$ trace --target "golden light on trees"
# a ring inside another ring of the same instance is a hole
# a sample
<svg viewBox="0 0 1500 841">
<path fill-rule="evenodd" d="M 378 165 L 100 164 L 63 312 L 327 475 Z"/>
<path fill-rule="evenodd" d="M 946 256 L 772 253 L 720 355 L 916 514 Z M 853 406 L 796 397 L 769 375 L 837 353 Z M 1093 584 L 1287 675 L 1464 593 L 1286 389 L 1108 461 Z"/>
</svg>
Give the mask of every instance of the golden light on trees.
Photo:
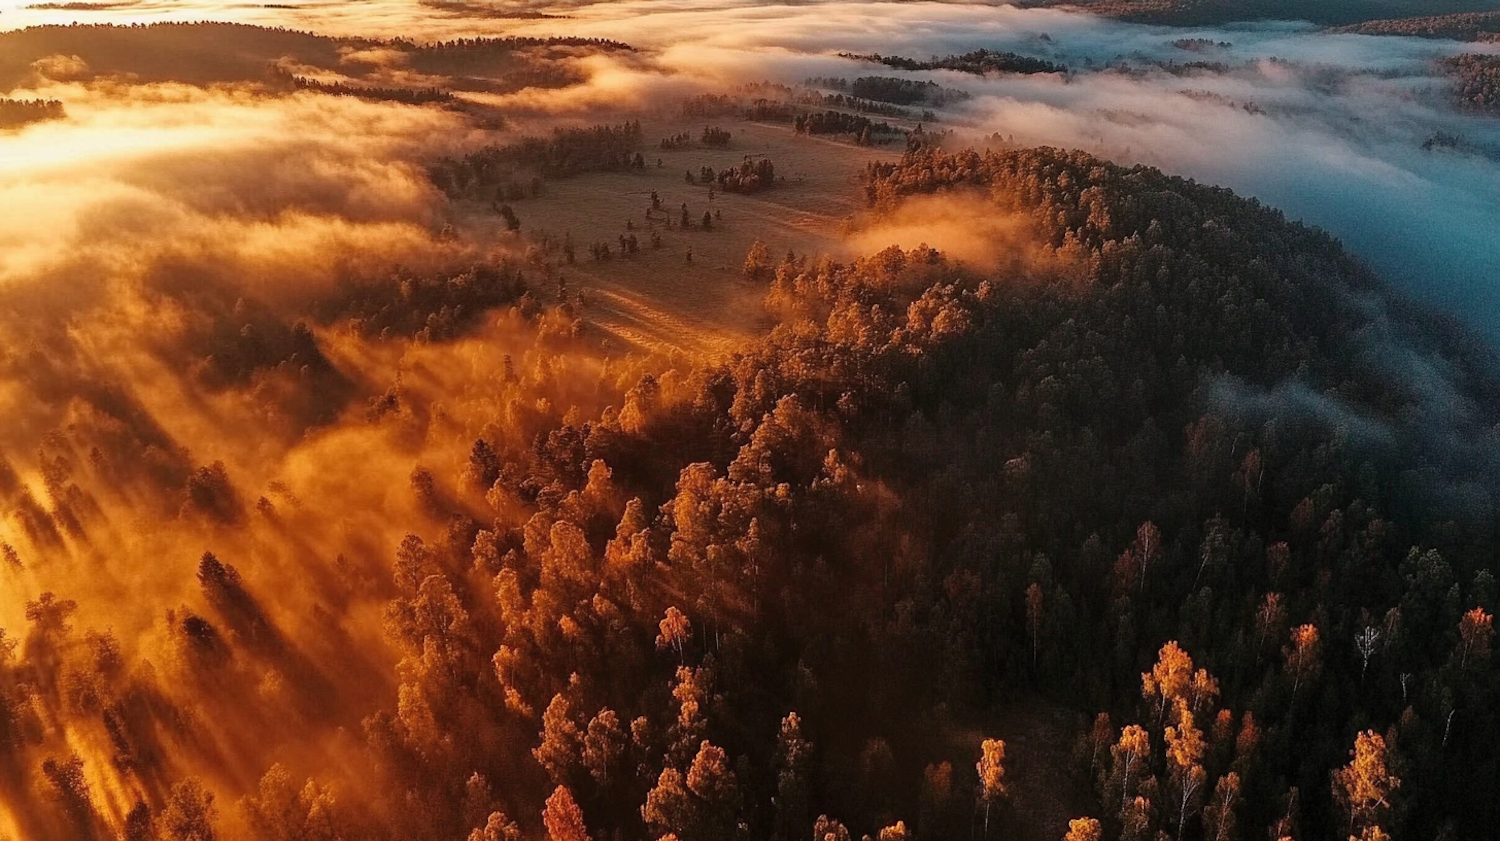
<svg viewBox="0 0 1500 841">
<path fill-rule="evenodd" d="M 1204 749 L 1202 733 L 1195 725 L 1191 711 L 1184 709 L 1179 712 L 1177 725 L 1166 727 L 1164 734 L 1167 745 L 1167 755 L 1172 767 L 1186 769 L 1200 762 Z"/>
<path fill-rule="evenodd" d="M 1205 841 L 1230 841 L 1236 836 L 1237 818 L 1236 813 L 1241 800 L 1239 773 L 1229 772 L 1220 777 L 1208 802 L 1204 809 L 1204 820 L 1205 824 L 1204 837 Z"/>
<path fill-rule="evenodd" d="M 1387 749 L 1384 737 L 1372 730 L 1366 730 L 1357 735 L 1349 764 L 1333 773 L 1333 795 L 1348 814 L 1349 831 L 1352 835 L 1357 828 L 1366 828 L 1376 825 L 1381 810 L 1390 808 L 1389 796 L 1401 787 L 1401 780 L 1390 772 L 1387 763 Z"/>
<path fill-rule="evenodd" d="M 1102 827 L 1099 821 L 1093 818 L 1084 817 L 1070 820 L 1068 830 L 1062 841 L 1102 841 L 1103 835 Z"/>
<path fill-rule="evenodd" d="M 659 634 L 656 639 L 657 650 L 672 650 L 678 654 L 680 662 L 684 660 L 686 644 L 691 640 L 693 633 L 691 622 L 683 612 L 674 606 L 667 608 L 664 618 L 659 622 Z"/>
<path fill-rule="evenodd" d="M 985 739 L 981 745 L 981 756 L 976 766 L 979 782 L 978 798 L 984 809 L 984 830 L 987 838 L 988 834 L 992 807 L 1007 795 L 1004 764 L 1006 748 L 1005 742 L 998 739 Z"/>
<path fill-rule="evenodd" d="M 546 801 L 542 816 L 549 841 L 591 841 L 585 825 L 583 815 L 570 790 L 564 786 L 558 786 Z"/>
<path fill-rule="evenodd" d="M 1471 661 L 1486 661 L 1490 654 L 1491 641 L 1493 634 L 1493 617 L 1481 608 L 1477 607 L 1465 613 L 1461 620 L 1459 628 L 1460 640 L 1460 669 L 1466 668 Z"/>
<path fill-rule="evenodd" d="M 1156 699 L 1158 716 L 1164 714 L 1167 704 L 1184 697 L 1191 683 L 1193 672 L 1192 658 L 1174 641 L 1169 641 L 1160 650 L 1157 662 L 1150 671 L 1141 675 L 1143 697 L 1148 700 Z"/>
<path fill-rule="evenodd" d="M 1111 749 L 1114 764 L 1112 775 L 1119 787 L 1122 810 L 1128 804 L 1134 793 L 1133 782 L 1138 782 L 1140 776 L 1147 772 L 1151 751 L 1149 734 L 1144 728 L 1132 724 L 1123 728 L 1119 740 Z"/>
<path fill-rule="evenodd" d="M 1302 685 L 1316 678 L 1322 669 L 1320 637 L 1317 627 L 1311 624 L 1304 624 L 1292 630 L 1290 643 L 1282 648 L 1287 671 L 1293 678 L 1293 697 Z"/>
</svg>

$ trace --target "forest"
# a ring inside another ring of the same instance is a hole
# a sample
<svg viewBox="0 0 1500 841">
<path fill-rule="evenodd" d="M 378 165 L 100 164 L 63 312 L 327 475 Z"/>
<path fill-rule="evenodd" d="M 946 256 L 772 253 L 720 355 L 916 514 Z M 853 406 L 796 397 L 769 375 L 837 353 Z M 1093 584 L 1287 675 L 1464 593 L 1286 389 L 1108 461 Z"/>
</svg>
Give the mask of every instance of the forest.
<svg viewBox="0 0 1500 841">
<path fill-rule="evenodd" d="M 642 138 L 639 121 L 614 125 L 601 124 L 585 128 L 555 129 L 550 137 L 527 136 L 505 146 L 489 145 L 458 158 L 445 157 L 434 162 L 427 169 L 433 183 L 448 195 L 456 197 L 473 187 L 491 187 L 508 179 L 519 170 L 532 171 L 549 178 L 566 177 L 582 173 L 644 168 L 644 159 L 639 150 Z"/>
<path fill-rule="evenodd" d="M 1375 35 L 1413 36 L 1431 38 L 1447 38 L 1470 41 L 1492 41 L 1500 36 L 1500 11 L 1483 11 L 1443 15 L 1374 20 L 1339 28 L 1333 31 Z"/>
<path fill-rule="evenodd" d="M 23 100 L 0 98 L 0 130 L 17 128 L 34 123 L 49 120 L 60 119 L 66 116 L 62 101 L 37 99 Z"/>
<path fill-rule="evenodd" d="M 1067 67 L 1011 52 L 980 49 L 960 55 L 952 55 L 940 58 L 935 56 L 926 62 L 900 56 L 865 55 L 841 53 L 841 57 L 854 60 L 882 64 L 892 68 L 910 71 L 945 69 L 977 75 L 996 73 L 1013 73 L 1026 74 L 1066 72 Z"/>
<path fill-rule="evenodd" d="M 821 112 L 814 112 L 797 116 L 793 121 L 794 130 L 799 134 L 818 135 L 850 135 L 856 137 L 863 146 L 873 142 L 880 142 L 879 137 L 899 134 L 900 130 L 885 122 L 877 123 L 866 117 L 828 110 Z"/>
<path fill-rule="evenodd" d="M 123 493 L 206 530 L 182 603 L 160 604 L 160 649 L 125 648 L 109 627 L 83 626 L 69 592 L 42 592 L 0 640 L 0 783 L 27 838 L 501 841 L 1006 838 L 1024 827 L 1008 796 L 1036 766 L 1015 765 L 1025 746 L 992 733 L 1000 712 L 1019 702 L 1049 704 L 1075 721 L 1066 778 L 1081 798 L 1066 839 L 1479 838 L 1500 818 L 1500 680 L 1491 661 L 1497 589 L 1493 424 L 1500 402 L 1494 353 L 1448 321 L 1397 297 L 1327 235 L 1228 191 L 1059 149 L 945 152 L 917 142 L 903 157 L 867 168 L 864 195 L 876 218 L 916 201 L 978 201 L 1025 232 L 997 267 L 978 270 L 926 247 L 888 249 L 849 261 L 751 253 L 746 268 L 778 326 L 727 360 L 680 360 L 669 368 L 592 359 L 574 304 L 531 292 L 532 265 L 496 263 L 340 285 L 301 323 L 245 300 L 203 304 L 191 350 L 209 387 L 306 390 L 410 464 L 399 540 L 369 548 L 355 530 L 325 574 L 300 582 L 317 606 L 298 620 L 273 609 L 283 596 L 245 576 L 278 545 L 299 553 L 348 507 L 292 484 L 244 488 L 222 463 L 197 464 L 121 394 L 101 387 L 85 413 L 43 445 L 43 497 L 0 462 L 0 490 L 28 538 L 4 549 L 5 568 L 22 570 L 106 529 L 100 505 Z M 487 162 L 614 167 L 641 141 L 639 124 L 572 131 L 443 166 L 485 183 Z M 504 354 L 461 394 L 423 388 L 422 354 L 456 346 L 490 322 L 512 331 Z M 409 356 L 389 389 L 366 394 L 334 366 L 340 334 L 395 344 Z M 199 774 L 242 740 L 289 737 L 326 746 L 207 782 Z M 378 620 L 390 651 L 358 648 L 350 635 L 364 616 Z M 408 454 L 448 440 L 463 456 L 424 463 Z M 293 429 L 334 422 L 287 400 Z M 734 177 L 774 177 L 769 162 L 747 163 Z"/>
<path fill-rule="evenodd" d="M 451 103 L 456 100 L 452 93 L 435 87 L 423 89 L 399 88 L 328 83 L 289 73 L 282 73 L 281 76 L 287 85 L 293 89 L 340 96 L 351 96 L 376 101 L 396 102 L 408 104 Z"/>
<path fill-rule="evenodd" d="M 1500 114 L 1500 57 L 1481 54 L 1468 53 L 1443 60 L 1442 67 L 1453 76 L 1453 96 L 1459 106 L 1477 112 L 1493 115 Z"/>
<path fill-rule="evenodd" d="M 94 25 L 42 26 L 0 33 L 0 89 L 8 89 L 32 76 L 34 56 L 57 54 L 78 59 L 82 78 L 123 75 L 137 84 L 170 81 L 199 85 L 262 82 L 285 87 L 287 73 L 278 66 L 287 59 L 351 76 L 345 87 L 359 90 L 384 89 L 394 96 L 407 96 L 400 87 L 369 78 L 378 67 L 343 62 L 343 55 L 369 50 L 388 50 L 421 74 L 452 74 L 444 83 L 453 90 L 477 90 L 502 93 L 528 88 L 561 88 L 585 80 L 574 61 L 591 55 L 628 54 L 634 50 L 626 44 L 603 39 L 567 37 L 469 38 L 418 44 L 408 39 L 338 38 L 285 28 L 212 22 L 182 23 L 162 22 L 131 26 Z"/>
</svg>

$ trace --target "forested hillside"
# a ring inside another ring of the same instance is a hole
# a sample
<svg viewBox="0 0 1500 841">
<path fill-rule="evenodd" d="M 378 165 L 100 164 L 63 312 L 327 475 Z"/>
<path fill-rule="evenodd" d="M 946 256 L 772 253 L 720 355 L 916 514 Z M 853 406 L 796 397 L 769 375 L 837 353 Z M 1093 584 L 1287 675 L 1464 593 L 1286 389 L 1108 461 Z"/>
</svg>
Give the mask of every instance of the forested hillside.
<svg viewBox="0 0 1500 841">
<path fill-rule="evenodd" d="M 1221 23 L 1249 20 L 1303 20 L 1335 26 L 1416 16 L 1443 16 L 1493 11 L 1492 5 L 1484 0 L 1305 0 L 1299 3 L 1292 0 L 1144 0 L 1140 2 L 1125 2 L 1121 0 L 1027 0 L 1026 5 L 1076 7 L 1093 13 L 1146 23 L 1179 26 Z"/>
<path fill-rule="evenodd" d="M 288 594 L 245 584 L 246 557 L 209 545 L 185 603 L 155 608 L 164 615 L 162 652 L 125 652 L 107 628 L 73 627 L 78 605 L 58 592 L 27 607 L 29 626 L 0 637 L 0 786 L 32 839 L 1482 838 L 1500 820 L 1500 687 L 1492 661 L 1500 394 L 1493 353 L 1439 319 L 1395 298 L 1325 233 L 1289 222 L 1277 210 L 1155 171 L 1051 149 L 961 154 L 916 148 L 898 162 L 870 167 L 866 196 L 878 214 L 918 195 L 980 197 L 1027 232 L 1003 247 L 999 270 L 965 267 L 930 249 L 891 249 L 845 264 L 790 255 L 776 267 L 765 298 L 780 326 L 730 360 L 680 364 L 672 371 L 563 362 L 577 331 L 571 302 L 545 311 L 510 265 L 431 282 L 400 278 L 400 296 L 319 311 L 326 328 L 362 317 L 354 332 L 413 347 L 387 392 L 346 413 L 411 448 L 454 440 L 469 454 L 461 463 L 412 464 L 405 540 L 380 548 L 378 569 L 359 565 L 357 519 L 339 532 L 352 548 L 316 579 L 286 582 L 318 601 L 296 636 L 272 608 Z M 1069 771 L 1098 803 L 1072 827 L 1032 827 L 1006 793 L 1027 768 L 1007 768 L 1006 745 L 992 737 L 1006 705 L 1023 698 L 1077 715 L 1076 760 Z M 252 502 L 221 465 L 169 472 L 183 517 L 214 519 L 218 541 L 269 555 L 271 545 L 298 548 L 301 529 L 355 515 L 338 497 L 299 492 L 295 482 Z M 0 472 L 8 506 L 24 512 L 39 546 L 94 529 L 115 451 L 99 442 L 95 461 L 51 462 L 45 503 L 22 491 L 12 471 Z M 423 391 L 424 353 L 438 353 L 474 322 L 470 311 L 518 302 L 507 318 L 528 339 L 469 390 Z M 230 749 L 210 736 L 216 721 L 322 746 L 207 781 L 229 791 L 238 779 L 244 799 L 216 801 L 196 775 Z M 296 381 L 343 358 L 315 344 L 307 326 L 283 330 L 287 351 L 263 365 Z M 81 452 L 108 436 L 111 442 L 150 428 L 127 410 L 65 429 L 48 447 Z M 391 651 L 356 650 L 347 634 L 378 613 Z M 237 339 L 230 379 L 254 377 L 259 362 Z M 402 300 L 448 327 L 423 333 Z M 362 718 L 323 712 L 335 696 Z"/>
</svg>

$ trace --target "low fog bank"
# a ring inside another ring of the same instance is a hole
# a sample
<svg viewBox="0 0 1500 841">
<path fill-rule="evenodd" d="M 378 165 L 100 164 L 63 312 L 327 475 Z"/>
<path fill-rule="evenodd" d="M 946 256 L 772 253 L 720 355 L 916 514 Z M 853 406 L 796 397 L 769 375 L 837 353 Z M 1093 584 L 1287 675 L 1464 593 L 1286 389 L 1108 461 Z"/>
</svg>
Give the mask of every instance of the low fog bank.
<svg viewBox="0 0 1500 841">
<path fill-rule="evenodd" d="M 8 522 L 0 539 L 21 549 L 24 571 L 7 580 L 0 625 L 21 628 L 21 601 L 58 586 L 83 603 L 85 617 L 131 592 L 190 591 L 196 554 L 214 545 L 214 531 L 174 521 L 183 482 L 197 467 L 222 462 L 250 506 L 270 482 L 286 480 L 345 446 L 311 436 L 300 454 L 295 449 L 309 429 L 329 425 L 369 388 L 385 389 L 388 372 L 349 362 L 331 365 L 337 340 L 317 352 L 306 326 L 319 327 L 318 313 L 350 294 L 348 283 L 489 259 L 439 236 L 441 201 L 417 163 L 466 136 L 465 126 L 448 112 L 384 107 L 347 98 L 296 96 L 279 99 L 175 85 L 124 87 L 47 82 L 34 93 L 67 100 L 69 119 L 35 125 L 0 141 L 0 410 L 8 420 L 0 434 L 0 471 L 11 478 L 0 491 L 7 512 L 35 512 Z M 164 557 L 125 574 L 98 559 L 113 554 Z M 141 631 L 142 615 L 115 618 L 122 637 Z M 159 528 L 133 529 L 133 519 L 160 508 Z M 76 533 L 45 525 L 76 515 Z M 261 371 L 281 353 L 283 364 Z M 41 557 L 73 559 L 42 565 Z"/>
</svg>

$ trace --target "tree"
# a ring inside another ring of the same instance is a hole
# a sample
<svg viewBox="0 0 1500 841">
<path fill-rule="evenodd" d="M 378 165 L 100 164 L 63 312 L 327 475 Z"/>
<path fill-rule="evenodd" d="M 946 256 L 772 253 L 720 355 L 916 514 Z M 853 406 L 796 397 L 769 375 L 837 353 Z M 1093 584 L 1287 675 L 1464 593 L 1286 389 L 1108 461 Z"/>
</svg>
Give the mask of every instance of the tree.
<svg viewBox="0 0 1500 841">
<path fill-rule="evenodd" d="M 1041 587 L 1038 583 L 1032 582 L 1026 591 L 1026 611 L 1028 632 L 1030 637 L 1033 660 L 1033 669 L 1036 669 L 1039 643 L 1039 635 L 1043 614 L 1043 593 Z"/>
<path fill-rule="evenodd" d="M 656 639 L 656 646 L 659 651 L 670 648 L 678 653 L 680 663 L 685 661 L 685 646 L 693 635 L 691 623 L 686 615 L 673 605 L 667 608 L 664 617 L 659 624 L 659 634 Z"/>
<path fill-rule="evenodd" d="M 1180 709 L 1178 717 L 1178 723 L 1174 726 L 1168 726 L 1164 733 L 1169 761 L 1174 768 L 1186 769 L 1200 762 L 1204 749 L 1204 744 L 1201 731 L 1195 727 L 1194 718 L 1190 710 Z"/>
<path fill-rule="evenodd" d="M 738 818 L 740 795 L 736 774 L 730 769 L 726 754 L 722 749 L 704 740 L 686 775 L 686 787 L 697 798 L 695 837 L 704 841 L 732 838 Z"/>
<path fill-rule="evenodd" d="M 1271 592 L 1266 594 L 1256 613 L 1255 627 L 1257 636 L 1256 651 L 1257 659 L 1262 655 L 1266 639 L 1273 639 L 1282 633 L 1281 629 L 1286 621 L 1285 610 L 1283 606 L 1283 596 L 1279 593 Z"/>
<path fill-rule="evenodd" d="M 944 761 L 937 764 L 929 764 L 925 767 L 920 795 L 919 830 L 925 835 L 940 835 L 940 828 L 946 821 L 953 797 L 952 788 L 953 769 L 951 763 Z"/>
<path fill-rule="evenodd" d="M 222 461 L 216 461 L 208 466 L 201 466 L 190 474 L 185 485 L 185 500 L 181 511 L 185 515 L 193 512 L 224 525 L 232 525 L 238 522 L 242 515 L 240 502 Z"/>
<path fill-rule="evenodd" d="M 772 270 L 771 257 L 767 245 L 757 238 L 752 244 L 746 255 L 743 270 L 746 278 L 753 281 L 761 280 Z"/>
<path fill-rule="evenodd" d="M 560 784 L 547 799 L 542 814 L 543 822 L 550 841 L 590 841 L 581 810 L 567 787 Z"/>
<path fill-rule="evenodd" d="M 546 547 L 542 554 L 542 585 L 550 592 L 571 602 L 597 590 L 599 578 L 598 565 L 584 531 L 570 521 L 559 519 L 550 526 Z"/>
<path fill-rule="evenodd" d="M 562 693 L 557 693 L 550 702 L 543 715 L 543 727 L 540 735 L 541 743 L 531 751 L 533 756 L 556 785 L 562 786 L 571 781 L 580 756 L 582 742 L 578 727 L 573 718 L 569 703 Z"/>
<path fill-rule="evenodd" d="M 808 813 L 812 744 L 803 737 L 800 719 L 796 712 L 791 712 L 782 720 L 778 739 L 776 761 L 777 768 L 775 808 L 776 837 L 782 841 L 799 841 L 805 830 Z"/>
<path fill-rule="evenodd" d="M 662 770 L 654 787 L 648 792 L 645 803 L 641 808 L 641 817 L 652 831 L 661 834 L 671 833 L 681 835 L 689 834 L 695 825 L 696 813 L 695 804 L 681 772 L 676 768 L 669 765 Z"/>
<path fill-rule="evenodd" d="M 981 745 L 981 756 L 976 765 L 979 780 L 978 791 L 978 801 L 984 808 L 984 832 L 987 839 L 992 806 L 1006 796 L 1007 788 L 1004 778 L 1005 741 L 997 739 L 985 739 Z"/>
<path fill-rule="evenodd" d="M 467 466 L 464 474 L 466 479 L 482 492 L 489 490 L 500 477 L 502 466 L 499 456 L 488 441 L 480 437 L 474 443 L 471 449 Z"/>
<path fill-rule="evenodd" d="M 80 834 L 92 836 L 92 826 L 94 818 L 93 799 L 84 771 L 83 759 L 76 754 L 72 754 L 61 762 L 49 758 L 42 763 L 42 772 L 54 789 L 61 806 Z"/>
<path fill-rule="evenodd" d="M 486 824 L 483 828 L 475 828 L 468 837 L 467 841 L 522 841 L 522 833 L 518 825 L 501 812 L 492 812 L 488 817 Z"/>
<path fill-rule="evenodd" d="M 1145 582 L 1150 565 L 1157 557 L 1160 552 L 1161 539 L 1159 530 L 1153 522 L 1147 520 L 1138 527 L 1135 540 L 1130 549 L 1140 565 L 1141 575 L 1141 590 L 1144 591 Z"/>
<path fill-rule="evenodd" d="M 1209 803 L 1204 808 L 1205 827 L 1204 834 L 1204 841 L 1233 841 L 1236 834 L 1236 817 L 1235 813 L 1240 801 L 1240 779 L 1238 773 L 1230 772 L 1219 778 Z"/>
<path fill-rule="evenodd" d="M 840 822 L 825 815 L 820 815 L 814 823 L 813 832 L 813 841 L 850 841 L 851 837 L 847 828 Z"/>
<path fill-rule="evenodd" d="M 1389 796 L 1400 787 L 1401 781 L 1387 768 L 1387 750 L 1384 738 L 1372 729 L 1357 734 L 1349 765 L 1333 772 L 1333 792 L 1335 799 L 1349 815 L 1349 832 L 1352 836 L 1358 828 L 1366 828 L 1376 825 L 1380 808 L 1390 808 Z"/>
<path fill-rule="evenodd" d="M 51 591 L 42 593 L 36 601 L 27 601 L 25 607 L 25 618 L 36 625 L 37 632 L 49 637 L 60 638 L 67 635 L 73 628 L 67 621 L 78 608 L 77 602 L 71 599 L 58 599 Z"/>
<path fill-rule="evenodd" d="M 1493 633 L 1493 617 L 1480 607 L 1476 607 L 1463 615 L 1459 628 L 1460 638 L 1460 670 L 1465 669 L 1471 658 L 1477 661 L 1487 660 L 1490 654 L 1491 640 Z"/>
<path fill-rule="evenodd" d="M 1305 624 L 1293 629 L 1290 644 L 1283 647 L 1282 651 L 1287 671 L 1294 678 L 1293 691 L 1294 697 L 1301 684 L 1314 680 L 1321 670 L 1319 630 L 1313 624 Z"/>
<path fill-rule="evenodd" d="M 626 739 L 617 715 L 612 709 L 604 708 L 590 721 L 583 739 L 583 765 L 600 786 L 608 786 L 611 779 L 611 769 L 617 767 L 623 755 Z"/>
<path fill-rule="evenodd" d="M 1121 833 L 1121 841 L 1147 841 L 1150 837 L 1153 804 L 1149 797 L 1137 796 L 1126 801 L 1120 813 Z"/>
<path fill-rule="evenodd" d="M 1200 761 L 1204 751 L 1204 745 L 1201 732 L 1195 727 L 1192 712 L 1185 708 L 1178 708 L 1179 718 L 1177 725 L 1167 727 L 1164 734 L 1166 742 L 1171 782 L 1176 791 L 1179 809 L 1178 820 L 1178 837 L 1182 838 L 1188 818 L 1196 812 L 1206 775 Z"/>
<path fill-rule="evenodd" d="M 257 841 L 335 841 L 337 835 L 333 822 L 334 799 L 328 790 L 309 780 L 299 789 L 284 766 L 275 763 L 261 778 L 256 794 L 244 798 L 240 803 L 240 809 Z"/>
<path fill-rule="evenodd" d="M 1062 841 L 1102 841 L 1103 835 L 1102 827 L 1099 821 L 1093 818 L 1084 817 L 1070 820 L 1068 831 Z"/>
<path fill-rule="evenodd" d="M 1277 841 L 1291 841 L 1295 834 L 1300 800 L 1300 792 L 1296 786 L 1291 786 L 1282 801 L 1285 805 L 1281 815 L 1274 821 L 1269 829 L 1268 836 Z"/>
<path fill-rule="evenodd" d="M 159 822 L 163 835 L 163 841 L 215 841 L 217 835 L 213 825 L 218 812 L 214 804 L 215 798 L 196 778 L 188 778 L 172 786 Z"/>
<path fill-rule="evenodd" d="M 1362 683 L 1370 660 L 1379 649 L 1379 645 L 1381 641 L 1381 631 L 1373 626 L 1368 626 L 1356 634 L 1354 639 L 1356 648 L 1361 657 L 1361 685 Z"/>
<path fill-rule="evenodd" d="M 503 218 L 507 231 L 514 233 L 521 229 L 521 222 L 511 206 L 508 204 L 502 204 L 498 209 L 499 215 Z"/>
<path fill-rule="evenodd" d="M 121 839 L 123 841 L 156 841 L 157 836 L 154 818 L 148 805 L 143 801 L 137 801 L 126 814 Z"/>
<path fill-rule="evenodd" d="M 1149 760 L 1151 751 L 1149 733 L 1138 725 L 1128 725 L 1122 731 L 1119 741 L 1111 750 L 1114 763 L 1113 776 L 1119 779 L 1121 802 L 1121 808 L 1125 809 L 1129 802 L 1133 791 L 1131 784 L 1133 776 L 1145 766 Z"/>
<path fill-rule="evenodd" d="M 469 777 L 465 784 L 462 808 L 463 824 L 469 827 L 480 827 L 486 824 L 495 802 L 494 792 L 487 778 L 479 772 L 474 772 Z"/>
<path fill-rule="evenodd" d="M 1168 702 L 1179 702 L 1186 697 L 1193 680 L 1193 662 L 1190 656 L 1180 648 L 1176 641 L 1169 641 L 1160 649 L 1157 663 L 1153 667 L 1152 671 L 1141 675 L 1143 697 L 1150 702 L 1154 697 L 1157 701 L 1157 714 L 1159 719 L 1164 716 Z"/>
<path fill-rule="evenodd" d="M 1101 781 L 1104 766 L 1103 759 L 1108 753 L 1114 739 L 1113 729 L 1109 713 L 1102 712 L 1097 714 L 1090 732 L 1086 738 L 1085 747 L 1089 756 L 1089 776 L 1091 780 Z"/>
</svg>

